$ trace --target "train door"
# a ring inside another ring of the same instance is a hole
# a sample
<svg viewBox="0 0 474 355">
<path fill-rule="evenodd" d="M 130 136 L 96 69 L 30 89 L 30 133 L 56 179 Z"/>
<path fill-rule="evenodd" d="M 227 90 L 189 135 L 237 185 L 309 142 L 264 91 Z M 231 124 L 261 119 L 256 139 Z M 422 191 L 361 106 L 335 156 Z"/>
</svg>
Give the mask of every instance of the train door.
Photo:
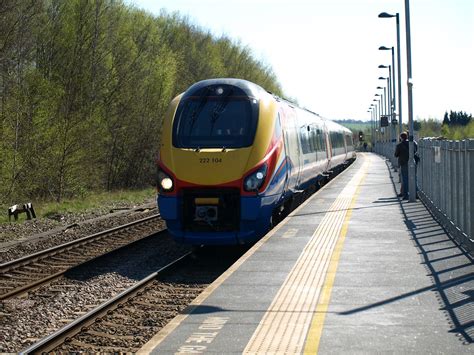
<svg viewBox="0 0 474 355">
<path fill-rule="evenodd" d="M 330 170 L 331 168 L 331 159 L 333 155 L 331 140 L 331 138 L 329 132 L 329 131 L 325 125 L 324 135 L 325 137 L 326 150 L 327 162 L 327 169 L 325 170 Z"/>
<path fill-rule="evenodd" d="M 298 139 L 296 123 L 296 116 L 294 110 L 285 110 L 285 113 L 281 109 L 280 114 L 285 118 L 283 123 L 284 127 L 284 132 L 285 148 L 286 152 L 287 162 L 289 166 L 288 179 L 288 184 L 287 182 L 288 189 L 293 191 L 297 189 L 298 182 L 300 177 L 300 165 L 301 167 L 300 158 L 300 147 L 298 143 Z"/>
<path fill-rule="evenodd" d="M 277 115 L 277 123 L 280 127 L 283 140 L 283 152 L 285 156 L 286 166 L 285 181 L 283 189 L 283 193 L 285 193 L 288 189 L 289 182 L 291 174 L 291 166 L 289 162 L 289 148 L 287 145 L 287 135 L 285 125 L 284 127 L 285 120 L 282 119 L 283 115 L 283 112 L 278 112 Z"/>
<path fill-rule="evenodd" d="M 321 153 L 319 153 L 320 147 L 319 149 L 318 140 L 318 130 L 317 125 L 313 124 L 312 126 L 311 124 L 311 128 L 310 135 L 311 133 L 310 139 L 313 145 L 314 152 L 315 156 L 315 163 L 314 165 L 316 166 L 318 161 L 319 161 Z"/>
<path fill-rule="evenodd" d="M 320 123 L 316 126 L 316 131 L 317 153 L 317 161 L 318 173 L 327 170 L 327 162 L 328 156 L 326 143 L 324 126 Z"/>
<path fill-rule="evenodd" d="M 344 160 L 345 162 L 348 158 L 348 148 L 347 139 L 346 139 L 347 137 L 345 133 L 346 132 L 343 132 L 342 137 L 343 142 L 344 156 Z"/>
</svg>

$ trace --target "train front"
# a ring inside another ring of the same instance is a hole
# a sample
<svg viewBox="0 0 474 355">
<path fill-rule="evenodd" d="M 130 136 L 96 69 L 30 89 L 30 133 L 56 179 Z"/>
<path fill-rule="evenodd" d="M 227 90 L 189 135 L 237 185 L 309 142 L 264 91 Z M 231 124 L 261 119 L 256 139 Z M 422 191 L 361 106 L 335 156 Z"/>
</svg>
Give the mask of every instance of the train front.
<svg viewBox="0 0 474 355">
<path fill-rule="evenodd" d="M 284 150 L 281 134 L 275 130 L 277 115 L 277 104 L 273 97 L 258 86 L 247 81 L 234 79 L 213 79 L 199 82 L 193 85 L 183 94 L 173 100 L 164 121 L 158 161 L 158 203 L 161 215 L 166 222 L 169 231 L 177 241 L 192 244 L 241 244 L 253 241 L 268 231 L 272 210 L 280 197 L 279 192 L 282 187 L 283 175 L 275 176 L 275 166 L 282 162 Z"/>
</svg>

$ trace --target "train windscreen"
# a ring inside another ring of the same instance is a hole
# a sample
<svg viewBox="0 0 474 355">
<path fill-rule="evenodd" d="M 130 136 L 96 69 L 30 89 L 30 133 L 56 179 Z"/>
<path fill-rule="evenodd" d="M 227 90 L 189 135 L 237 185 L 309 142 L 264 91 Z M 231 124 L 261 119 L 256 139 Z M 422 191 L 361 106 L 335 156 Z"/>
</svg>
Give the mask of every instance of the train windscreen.
<svg viewBox="0 0 474 355">
<path fill-rule="evenodd" d="M 196 149 L 207 148 L 241 148 L 251 146 L 255 136 L 258 118 L 258 100 L 250 96 L 237 86 L 222 84 L 217 84 L 200 88 L 194 92 L 185 94 L 177 108 L 173 128 L 173 145 L 178 148 L 192 148 Z"/>
</svg>

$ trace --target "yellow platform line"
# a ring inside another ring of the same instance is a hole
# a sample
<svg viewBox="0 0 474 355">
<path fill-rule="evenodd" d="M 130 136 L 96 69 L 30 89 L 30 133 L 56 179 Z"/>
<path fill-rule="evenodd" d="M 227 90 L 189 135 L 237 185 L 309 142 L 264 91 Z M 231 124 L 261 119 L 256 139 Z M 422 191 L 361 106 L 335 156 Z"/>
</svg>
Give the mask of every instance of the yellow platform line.
<svg viewBox="0 0 474 355">
<path fill-rule="evenodd" d="M 325 319 L 329 305 L 332 290 L 340 257 L 346 236 L 353 209 L 360 193 L 361 185 L 365 178 L 366 174 L 365 172 L 361 177 L 344 220 L 340 233 L 340 237 L 338 239 L 331 258 L 326 277 L 316 309 L 307 335 L 307 339 L 304 350 L 304 354 L 317 354 L 319 347 L 320 341 Z"/>
<path fill-rule="evenodd" d="M 354 204 L 359 190 L 359 186 L 366 174 L 368 167 L 368 162 L 366 161 L 340 194 L 324 217 L 284 282 L 261 321 L 244 351 L 245 354 L 276 353 L 285 353 L 296 354 L 307 350 L 311 351 L 314 347 L 305 347 L 305 338 L 312 339 L 313 334 L 318 335 L 313 316 L 314 312 L 318 312 L 319 303 L 329 301 L 327 287 L 327 279 L 326 275 L 328 270 L 335 271 L 331 261 L 335 251 L 339 251 L 342 247 L 341 239 L 347 232 L 347 226 L 350 216 L 350 209 Z M 320 335 L 322 328 L 322 323 L 316 321 L 316 324 L 321 324 Z M 306 336 L 310 329 L 310 337 Z"/>
<path fill-rule="evenodd" d="M 300 327 L 306 323 L 298 321 L 301 317 L 305 318 L 308 309 L 314 309 L 314 304 L 317 298 L 315 292 L 319 291 L 314 288 L 314 279 L 318 277 L 318 268 L 313 269 L 304 265 L 314 264 L 320 254 L 324 254 L 327 249 L 330 248 L 331 236 L 331 225 L 333 224 L 335 215 L 329 217 L 329 223 L 324 224 L 324 230 L 328 229 L 325 234 L 316 233 L 315 237 L 319 239 L 321 243 L 310 245 L 305 250 L 302 255 L 301 262 L 296 264 L 296 267 L 289 278 L 284 283 L 280 297 L 281 302 L 275 302 L 273 309 L 273 317 L 269 315 L 268 320 L 276 329 L 276 334 L 269 335 L 270 327 L 263 331 L 262 336 L 271 348 L 277 349 L 281 349 L 282 344 L 287 337 L 293 338 L 295 334 L 301 334 L 304 330 Z M 288 314 L 289 306 L 295 311 Z M 296 326 L 288 328 L 287 324 L 292 324 Z M 339 207 L 338 205 L 333 207 Z"/>
</svg>

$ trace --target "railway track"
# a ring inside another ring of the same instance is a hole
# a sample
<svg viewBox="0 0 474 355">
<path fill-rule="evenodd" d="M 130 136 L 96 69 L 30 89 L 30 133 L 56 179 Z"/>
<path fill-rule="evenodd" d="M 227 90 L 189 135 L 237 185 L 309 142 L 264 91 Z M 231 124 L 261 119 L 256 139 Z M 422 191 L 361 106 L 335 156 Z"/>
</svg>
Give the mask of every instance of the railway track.
<svg viewBox="0 0 474 355">
<path fill-rule="evenodd" d="M 110 252 L 130 243 L 144 238 L 157 232 L 155 223 L 160 219 L 160 215 L 156 214 L 121 226 L 97 233 L 54 247 L 8 262 L 0 264 L 0 301 L 25 293 L 59 277 L 71 268 Z"/>
<path fill-rule="evenodd" d="M 210 260 L 210 257 L 196 258 L 189 252 L 139 282 L 130 288 L 51 335 L 41 340 L 21 353 L 68 352 L 83 352 L 132 353 L 137 352 L 146 342 L 172 319 L 183 310 L 211 283 L 227 269 L 241 254 L 240 253 L 224 260 Z"/>
</svg>

